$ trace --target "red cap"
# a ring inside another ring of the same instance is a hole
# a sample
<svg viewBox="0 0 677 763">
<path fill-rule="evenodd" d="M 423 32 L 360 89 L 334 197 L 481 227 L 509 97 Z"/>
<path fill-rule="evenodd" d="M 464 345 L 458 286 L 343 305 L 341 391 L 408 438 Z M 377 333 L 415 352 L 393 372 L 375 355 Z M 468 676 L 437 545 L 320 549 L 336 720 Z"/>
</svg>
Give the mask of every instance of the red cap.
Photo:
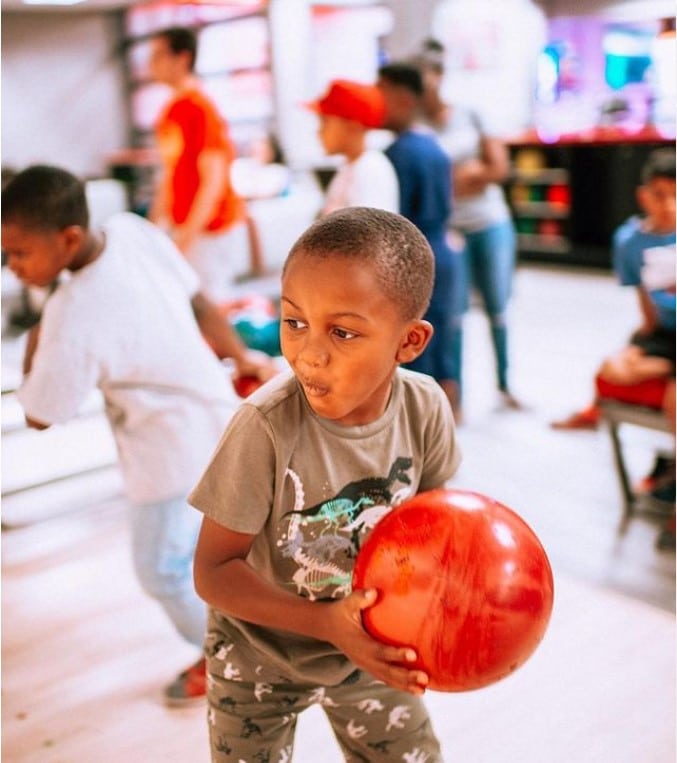
<svg viewBox="0 0 677 763">
<path fill-rule="evenodd" d="M 333 80 L 325 94 L 317 100 L 306 104 L 308 108 L 317 113 L 322 115 L 339 117 L 344 119 L 356 121 L 368 128 L 377 128 L 382 126 L 385 118 L 386 109 L 383 94 L 375 85 L 367 85 L 347 80 Z"/>
</svg>

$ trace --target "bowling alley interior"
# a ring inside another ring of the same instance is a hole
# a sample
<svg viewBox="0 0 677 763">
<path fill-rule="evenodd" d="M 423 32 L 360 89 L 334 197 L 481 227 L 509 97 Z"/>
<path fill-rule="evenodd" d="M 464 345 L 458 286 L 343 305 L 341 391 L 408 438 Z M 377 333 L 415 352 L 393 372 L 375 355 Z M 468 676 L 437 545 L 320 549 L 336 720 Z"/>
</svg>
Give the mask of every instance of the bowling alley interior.
<svg viewBox="0 0 677 763">
<path fill-rule="evenodd" d="M 552 573 L 552 599 L 537 643 L 510 673 L 479 687 L 428 690 L 422 695 L 446 763 L 670 763 L 676 756 L 674 345 L 652 400 L 607 391 L 599 380 L 604 361 L 633 345 L 652 288 L 670 297 L 674 343 L 674 222 L 663 246 L 642 251 L 641 280 L 622 278 L 615 253 L 628 220 L 645 230 L 644 169 L 654 155 L 672 153 L 673 192 L 677 95 L 677 49 L 673 0 L 150 0 L 1 0 L 1 141 L 3 190 L 32 165 L 56 165 L 83 181 L 92 231 L 122 212 L 151 220 L 163 167 L 156 126 L 172 95 L 171 86 L 151 76 L 153 35 L 172 26 L 191 29 L 199 43 L 194 72 L 227 127 L 230 145 L 229 183 L 244 205 L 249 235 L 230 244 L 228 294 L 218 313 L 241 343 L 284 369 L 279 341 L 280 277 L 286 256 L 297 238 L 322 215 L 328 187 L 348 160 L 322 147 L 317 101 L 337 79 L 376 86 L 380 67 L 399 62 L 419 66 L 431 41 L 441 67 L 440 97 L 452 110 L 467 109 L 480 133 L 478 146 L 498 146 L 507 168 L 493 183 L 514 234 L 514 261 L 505 308 L 509 389 L 497 383 L 496 333 L 477 282 L 468 282 L 454 438 L 462 458 L 448 488 L 482 495 L 514 512 L 539 541 Z M 3 215 L 1 380 L 2 384 L 2 758 L 13 763 L 117 763 L 122 760 L 175 763 L 221 763 L 231 756 L 211 757 L 205 691 L 191 705 L 167 706 L 163 687 L 200 656 L 139 582 L 131 553 L 131 513 L 144 510 L 130 499 L 112 426 L 113 406 L 95 380 L 74 416 L 42 430 L 29 426 L 21 390 L 35 368 L 25 361 L 44 316 L 73 272 L 45 285 L 26 284 L 6 245 Z M 268 763 L 338 763 L 367 757 L 344 757 L 320 700 L 298 715 L 294 744 Z M 456 256 L 470 257 L 474 233 L 453 224 L 464 197 L 454 179 L 445 226 Z M 384 123 L 366 132 L 367 149 L 386 155 L 399 133 Z M 421 749 L 397 759 L 386 752 L 368 760 L 437 763 Z M 649 286 L 649 251 L 662 257 L 661 284 Z M 420 111 L 414 128 L 445 148 Z M 222 360 L 225 387 L 236 368 L 232 358 Z M 489 648 L 478 639 L 467 648 L 476 655 Z M 449 151 L 452 175 L 464 159 Z"/>
</svg>

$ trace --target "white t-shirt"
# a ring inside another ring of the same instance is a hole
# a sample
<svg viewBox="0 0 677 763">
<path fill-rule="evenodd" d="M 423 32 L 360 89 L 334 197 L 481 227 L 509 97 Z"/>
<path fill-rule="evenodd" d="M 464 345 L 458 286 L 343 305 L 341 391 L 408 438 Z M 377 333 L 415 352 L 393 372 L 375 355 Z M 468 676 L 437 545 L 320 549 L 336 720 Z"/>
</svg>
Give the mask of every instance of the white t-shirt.
<svg viewBox="0 0 677 763">
<path fill-rule="evenodd" d="M 381 151 L 367 149 L 356 160 L 342 164 L 332 179 L 327 189 L 323 215 L 345 207 L 360 206 L 377 208 L 395 213 L 399 213 L 399 188 L 396 173 L 391 163 Z"/>
<path fill-rule="evenodd" d="M 100 389 L 116 443 L 128 495 L 135 504 L 151 503 L 187 494 L 204 468 L 238 401 L 225 369 L 203 339 L 189 302 L 198 289 L 197 277 L 170 240 L 156 228 L 136 214 L 124 213 L 113 216 L 103 227 L 106 240 L 105 249 L 96 260 L 64 281 L 49 299 L 43 313 L 38 347 L 30 370 L 17 395 L 28 417 L 47 424 L 60 424 L 72 418 L 95 386 Z"/>
<path fill-rule="evenodd" d="M 453 199 L 451 221 L 451 226 L 464 232 L 475 232 L 510 219 L 510 212 L 502 188 L 499 184 L 493 183 L 486 186 L 482 192 L 472 196 Z M 485 126 L 477 113 L 460 105 L 454 105 L 451 112 L 451 117 L 445 126 L 436 130 L 440 142 L 454 164 L 461 164 L 464 160 L 480 158 L 482 137 L 488 134 Z"/>
</svg>

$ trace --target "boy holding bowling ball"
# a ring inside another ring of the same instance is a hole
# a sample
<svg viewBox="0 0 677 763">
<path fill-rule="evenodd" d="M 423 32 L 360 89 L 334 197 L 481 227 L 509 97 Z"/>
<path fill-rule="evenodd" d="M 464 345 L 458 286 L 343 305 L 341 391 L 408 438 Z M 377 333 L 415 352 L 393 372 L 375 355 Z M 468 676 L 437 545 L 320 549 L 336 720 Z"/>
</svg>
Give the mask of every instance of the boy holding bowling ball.
<svg viewBox="0 0 677 763">
<path fill-rule="evenodd" d="M 376 602 L 376 590 L 351 590 L 352 568 L 360 546 L 380 517 L 414 494 L 446 485 L 460 461 L 450 404 L 433 378 L 398 367 L 421 354 L 432 336 L 432 326 L 423 319 L 433 287 L 434 260 L 430 247 L 416 227 L 399 214 L 356 206 L 334 212 L 314 223 L 293 245 L 282 272 L 281 347 L 289 368 L 243 401 L 227 428 L 208 468 L 189 499 L 204 515 L 194 563 L 196 589 L 210 606 L 207 641 L 209 720 L 212 761 L 291 759 L 296 716 L 311 704 L 321 703 L 347 760 L 411 760 L 440 763 L 442 754 L 421 698 L 429 679 L 423 671 L 410 668 L 417 658 L 412 648 L 386 646 L 372 638 L 362 626 L 361 612 Z"/>
</svg>

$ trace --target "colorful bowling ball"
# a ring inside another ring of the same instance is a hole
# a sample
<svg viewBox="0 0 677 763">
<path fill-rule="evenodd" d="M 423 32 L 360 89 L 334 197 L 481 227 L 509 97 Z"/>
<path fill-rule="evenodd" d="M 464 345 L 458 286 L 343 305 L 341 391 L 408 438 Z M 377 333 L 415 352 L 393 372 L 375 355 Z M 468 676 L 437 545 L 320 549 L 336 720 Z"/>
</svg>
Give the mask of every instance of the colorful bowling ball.
<svg viewBox="0 0 677 763">
<path fill-rule="evenodd" d="M 243 341 L 249 348 L 262 351 L 272 356 L 279 355 L 281 351 L 279 338 L 280 324 L 275 307 L 271 301 L 264 297 L 256 296 L 250 296 L 239 301 L 228 313 L 229 320 Z"/>
<path fill-rule="evenodd" d="M 279 338 L 280 324 L 278 319 L 255 315 L 238 317 L 233 321 L 233 325 L 243 341 L 249 348 L 262 351 L 272 356 L 279 355 L 281 351 Z"/>
<path fill-rule="evenodd" d="M 542 640 L 551 614 L 553 602 L 553 580 L 550 564 L 541 543 L 527 524 L 512 510 L 488 497 L 469 491 L 439 489 L 421 493 L 392 510 L 377 523 L 358 553 L 353 574 L 353 589 L 376 588 L 379 594 L 375 604 L 362 612 L 364 627 L 375 638 L 388 644 L 414 647 L 419 657 L 414 665 L 428 672 L 431 689 L 454 692 L 480 688 L 506 677 L 526 661 Z"/>
</svg>

